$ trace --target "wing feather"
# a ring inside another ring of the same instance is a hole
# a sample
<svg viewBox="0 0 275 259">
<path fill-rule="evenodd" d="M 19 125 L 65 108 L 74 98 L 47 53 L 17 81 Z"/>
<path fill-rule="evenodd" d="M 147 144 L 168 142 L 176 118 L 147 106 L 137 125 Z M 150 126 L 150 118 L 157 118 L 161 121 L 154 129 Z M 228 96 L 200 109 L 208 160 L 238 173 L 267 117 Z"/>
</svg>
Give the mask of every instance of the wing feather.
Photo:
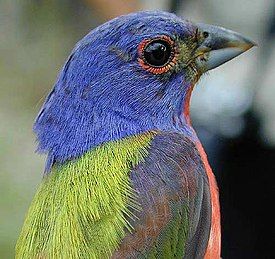
<svg viewBox="0 0 275 259">
<path fill-rule="evenodd" d="M 132 170 L 131 175 L 132 184 L 134 189 L 138 194 L 138 201 L 143 210 L 136 216 L 140 219 L 131 223 L 134 227 L 134 231 L 125 237 L 119 249 L 112 257 L 115 258 L 202 258 L 205 253 L 209 236 L 211 219 L 211 212 L 208 179 L 200 156 L 193 142 L 189 139 L 178 133 L 165 133 L 163 132 L 154 137 L 150 146 L 149 153 L 144 162 L 140 163 Z"/>
</svg>

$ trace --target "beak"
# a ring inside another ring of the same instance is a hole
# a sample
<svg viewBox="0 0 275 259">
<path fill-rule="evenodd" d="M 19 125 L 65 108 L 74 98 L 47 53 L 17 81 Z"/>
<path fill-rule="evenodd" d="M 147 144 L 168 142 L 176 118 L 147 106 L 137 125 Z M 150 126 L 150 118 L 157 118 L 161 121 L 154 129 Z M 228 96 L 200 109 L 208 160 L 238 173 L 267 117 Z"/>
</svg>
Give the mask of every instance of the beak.
<svg viewBox="0 0 275 259">
<path fill-rule="evenodd" d="M 203 34 L 204 40 L 198 48 L 196 52 L 198 57 L 196 61 L 198 66 L 201 67 L 204 72 L 213 69 L 234 58 L 253 47 L 258 45 L 252 41 L 233 31 L 220 27 L 211 25 L 203 24 L 198 24 L 198 29 Z"/>
</svg>

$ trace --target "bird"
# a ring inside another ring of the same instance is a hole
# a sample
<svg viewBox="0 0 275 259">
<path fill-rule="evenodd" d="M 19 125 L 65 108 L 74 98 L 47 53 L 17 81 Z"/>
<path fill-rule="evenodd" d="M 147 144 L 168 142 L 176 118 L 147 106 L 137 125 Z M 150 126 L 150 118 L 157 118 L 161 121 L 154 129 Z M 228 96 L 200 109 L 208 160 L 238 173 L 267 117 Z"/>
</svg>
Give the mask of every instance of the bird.
<svg viewBox="0 0 275 259">
<path fill-rule="evenodd" d="M 257 44 L 240 34 L 218 26 L 192 22 L 169 12 L 159 11 L 140 11 L 115 18 L 93 29 L 76 44 L 61 70 L 34 123 L 34 131 L 37 137 L 38 151 L 47 155 L 43 177 L 28 211 L 16 245 L 15 258 L 95 258 L 196 258 L 215 259 L 221 257 L 221 230 L 219 196 L 217 184 L 201 143 L 191 123 L 189 107 L 192 90 L 202 75 L 250 49 Z"/>
</svg>

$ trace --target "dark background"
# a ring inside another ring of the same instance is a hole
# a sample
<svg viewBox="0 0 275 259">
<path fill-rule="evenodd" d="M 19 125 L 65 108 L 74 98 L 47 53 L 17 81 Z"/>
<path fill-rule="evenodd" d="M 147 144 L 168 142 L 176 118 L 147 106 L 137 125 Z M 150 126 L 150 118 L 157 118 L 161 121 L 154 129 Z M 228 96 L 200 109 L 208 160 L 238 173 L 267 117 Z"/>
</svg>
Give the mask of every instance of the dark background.
<svg viewBox="0 0 275 259">
<path fill-rule="evenodd" d="M 175 12 L 179 15 L 194 21 L 220 25 L 237 31 L 257 42 L 259 46 L 219 68 L 202 78 L 193 95 L 191 112 L 193 123 L 207 151 L 211 165 L 219 183 L 222 218 L 222 258 L 274 258 L 274 233 L 273 222 L 275 155 L 275 2 L 271 0 L 230 0 L 189 0 L 181 1 L 169 0 L 137 1 L 85 0 L 81 1 L 65 0 L 46 1 L 38 0 L 0 0 L 0 258 L 13 258 L 16 240 L 23 222 L 24 216 L 42 176 L 45 158 L 35 154 L 35 137 L 32 132 L 32 123 L 45 97 L 55 81 L 58 71 L 76 42 L 90 30 L 106 20 L 121 14 L 144 9 L 161 9 Z"/>
</svg>

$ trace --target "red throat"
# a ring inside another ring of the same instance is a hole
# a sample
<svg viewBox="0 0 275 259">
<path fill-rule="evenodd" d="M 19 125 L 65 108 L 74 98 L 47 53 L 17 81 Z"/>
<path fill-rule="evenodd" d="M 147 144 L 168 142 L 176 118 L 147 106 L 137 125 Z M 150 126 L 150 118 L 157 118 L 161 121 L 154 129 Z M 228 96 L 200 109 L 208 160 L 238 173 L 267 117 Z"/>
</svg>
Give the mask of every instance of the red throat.
<svg viewBox="0 0 275 259">
<path fill-rule="evenodd" d="M 188 90 L 186 96 L 185 95 L 185 100 L 183 109 L 184 113 L 184 116 L 188 125 L 191 125 L 190 112 L 190 101 L 192 93 L 194 86 L 194 84 L 192 84 Z"/>
</svg>

